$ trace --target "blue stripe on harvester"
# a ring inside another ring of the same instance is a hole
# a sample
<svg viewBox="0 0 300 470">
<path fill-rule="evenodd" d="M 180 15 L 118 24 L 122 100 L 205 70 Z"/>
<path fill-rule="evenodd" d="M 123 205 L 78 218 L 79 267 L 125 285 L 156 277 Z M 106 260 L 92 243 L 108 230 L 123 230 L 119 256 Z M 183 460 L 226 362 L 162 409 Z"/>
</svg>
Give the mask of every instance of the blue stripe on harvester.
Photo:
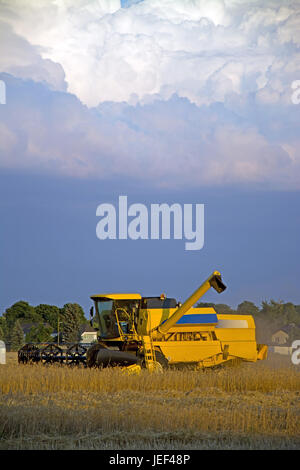
<svg viewBox="0 0 300 470">
<path fill-rule="evenodd" d="M 203 324 L 212 323 L 216 324 L 218 323 L 218 319 L 216 314 L 190 314 L 188 315 L 184 315 L 184 316 L 180 318 L 176 324 Z"/>
</svg>

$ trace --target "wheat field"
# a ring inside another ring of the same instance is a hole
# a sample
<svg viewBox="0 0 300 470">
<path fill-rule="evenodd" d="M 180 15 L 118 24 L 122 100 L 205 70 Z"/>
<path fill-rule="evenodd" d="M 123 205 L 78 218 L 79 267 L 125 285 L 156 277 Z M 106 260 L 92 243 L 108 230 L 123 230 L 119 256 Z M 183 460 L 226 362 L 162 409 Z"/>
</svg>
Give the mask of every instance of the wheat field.
<svg viewBox="0 0 300 470">
<path fill-rule="evenodd" d="M 191 370 L 168 370 L 161 373 L 151 373 L 144 371 L 139 375 L 127 375 L 116 369 L 102 370 L 63 366 L 21 365 L 17 364 L 16 354 L 8 353 L 8 364 L 0 366 L 0 449 L 152 449 L 169 450 L 216 449 L 300 449 L 300 366 L 293 366 L 288 358 L 274 356 L 256 364 L 245 363 L 240 366 L 201 371 Z"/>
</svg>

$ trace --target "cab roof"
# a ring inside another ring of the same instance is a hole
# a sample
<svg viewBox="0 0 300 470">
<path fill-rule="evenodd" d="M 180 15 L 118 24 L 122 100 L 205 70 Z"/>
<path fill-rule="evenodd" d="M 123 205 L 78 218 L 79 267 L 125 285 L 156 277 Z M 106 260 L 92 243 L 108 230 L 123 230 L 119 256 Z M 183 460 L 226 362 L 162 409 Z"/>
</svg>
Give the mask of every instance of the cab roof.
<svg viewBox="0 0 300 470">
<path fill-rule="evenodd" d="M 98 294 L 90 296 L 91 299 L 96 300 L 106 300 L 104 299 L 111 300 L 139 300 L 142 298 L 140 294 L 135 293 L 129 294 L 131 293 L 114 293 L 110 294 Z"/>
</svg>

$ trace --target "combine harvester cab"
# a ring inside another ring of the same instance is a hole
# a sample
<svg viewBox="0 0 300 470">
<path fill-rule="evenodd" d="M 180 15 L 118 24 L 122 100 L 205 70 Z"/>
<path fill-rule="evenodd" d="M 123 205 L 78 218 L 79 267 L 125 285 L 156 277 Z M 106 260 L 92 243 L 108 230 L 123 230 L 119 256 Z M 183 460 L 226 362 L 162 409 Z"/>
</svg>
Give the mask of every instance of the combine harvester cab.
<svg viewBox="0 0 300 470">
<path fill-rule="evenodd" d="M 223 292 L 226 288 L 222 281 L 220 273 L 216 271 L 181 305 L 177 303 L 175 299 L 169 299 L 162 295 L 158 297 L 142 297 L 138 294 L 103 294 L 91 296 L 95 303 L 96 317 L 99 329 L 99 344 L 93 346 L 87 353 L 87 362 L 89 366 L 101 366 L 114 365 L 124 367 L 142 366 L 152 370 L 158 366 L 163 367 L 171 365 L 194 364 L 201 368 L 210 367 L 234 360 L 253 362 L 267 357 L 267 345 L 257 345 L 256 340 L 254 318 L 249 315 L 218 315 L 213 308 L 193 308 L 194 304 L 212 287 L 219 293 Z"/>
</svg>

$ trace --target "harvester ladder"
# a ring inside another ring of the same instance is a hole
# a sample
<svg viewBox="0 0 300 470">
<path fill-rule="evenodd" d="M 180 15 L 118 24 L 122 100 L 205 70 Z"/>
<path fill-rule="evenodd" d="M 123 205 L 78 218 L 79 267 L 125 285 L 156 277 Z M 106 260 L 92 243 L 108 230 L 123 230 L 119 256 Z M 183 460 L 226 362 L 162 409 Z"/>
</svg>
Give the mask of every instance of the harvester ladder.
<svg viewBox="0 0 300 470">
<path fill-rule="evenodd" d="M 156 361 L 155 352 L 153 345 L 152 338 L 149 336 L 143 336 L 143 345 L 145 361 L 146 368 L 149 370 L 152 370 Z"/>
</svg>

